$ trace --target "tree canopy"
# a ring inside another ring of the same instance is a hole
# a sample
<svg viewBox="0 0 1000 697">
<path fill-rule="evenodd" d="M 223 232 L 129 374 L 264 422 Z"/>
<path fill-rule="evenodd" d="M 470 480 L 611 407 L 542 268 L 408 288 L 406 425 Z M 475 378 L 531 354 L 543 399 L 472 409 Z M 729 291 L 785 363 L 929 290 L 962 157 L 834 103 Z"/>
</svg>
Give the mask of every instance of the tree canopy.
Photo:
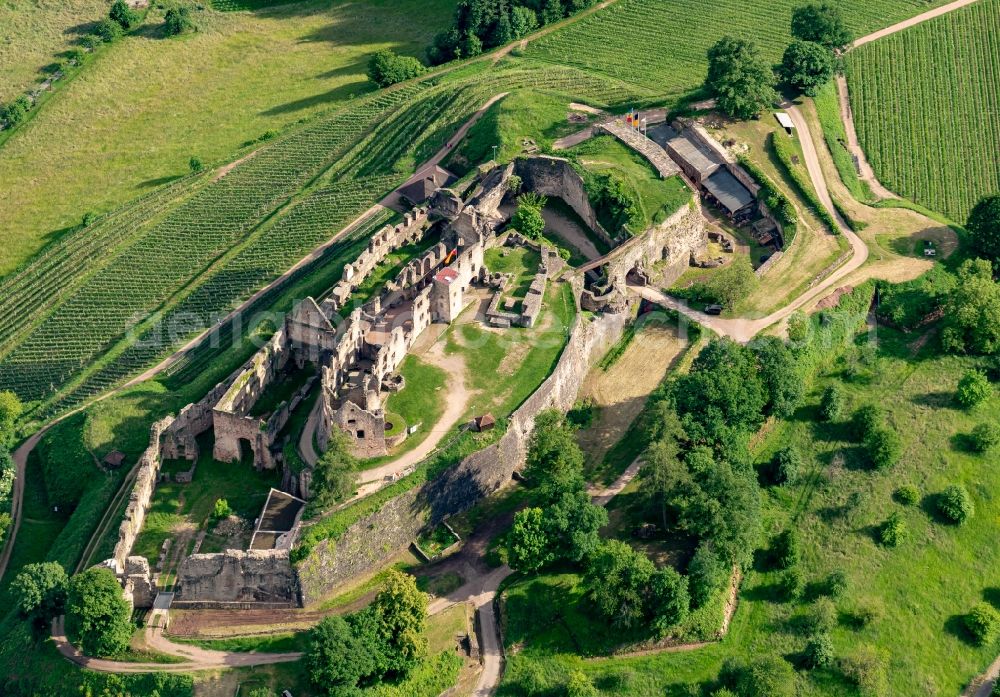
<svg viewBox="0 0 1000 697">
<path fill-rule="evenodd" d="M 66 607 L 66 628 L 68 636 L 85 655 L 102 657 L 120 654 L 128 647 L 133 629 L 130 617 L 130 608 L 123 595 L 122 589 L 112 571 L 103 567 L 93 567 L 73 577 L 69 583 Z"/>
<path fill-rule="evenodd" d="M 348 435 L 335 425 L 331 430 L 327 449 L 319 459 L 313 469 L 312 493 L 318 505 L 326 507 L 341 501 L 352 495 L 356 488 L 358 460 L 350 451 L 350 441 Z"/>
<path fill-rule="evenodd" d="M 369 60 L 367 73 L 369 78 L 380 87 L 386 87 L 421 75 L 425 70 L 424 66 L 416 58 L 409 56 L 400 56 L 388 49 L 384 49 L 373 54 Z"/>
<path fill-rule="evenodd" d="M 709 66 L 705 86 L 717 99 L 719 108 L 727 114 L 736 118 L 747 119 L 755 117 L 777 100 L 778 96 L 774 88 L 775 76 L 769 64 L 761 55 L 753 42 L 731 36 L 725 36 L 708 50 Z"/>
<path fill-rule="evenodd" d="M 342 616 L 332 615 L 324 618 L 310 631 L 308 648 L 303 659 L 311 682 L 313 686 L 331 696 L 345 695 L 356 689 L 360 679 L 373 671 L 372 657 L 346 620 Z"/>
<path fill-rule="evenodd" d="M 944 313 L 944 327 L 942 331 L 942 344 L 946 350 L 961 353 L 995 354 L 1000 351 L 1000 286 L 993 279 L 993 268 L 989 261 L 982 259 L 965 261 L 959 269 L 957 283 L 945 302 Z"/>
<path fill-rule="evenodd" d="M 14 392 L 10 391 L 0 391 L 0 445 L 10 444 L 13 439 L 14 433 L 14 426 L 17 420 L 23 412 L 23 405 Z"/>
<path fill-rule="evenodd" d="M 166 9 L 164 27 L 165 32 L 168 36 L 172 36 L 196 30 L 196 26 L 191 16 L 190 8 L 186 5 L 179 5 Z"/>
<path fill-rule="evenodd" d="M 49 620 L 63 612 L 67 596 L 68 577 L 62 566 L 56 562 L 30 563 L 22 568 L 14 579 L 11 588 L 22 615 L 44 621 Z"/>
<path fill-rule="evenodd" d="M 1000 265 L 1000 194 L 995 194 L 981 199 L 973 208 L 969 215 L 966 226 L 973 246 L 978 255 L 989 260 L 995 266 Z"/>
<path fill-rule="evenodd" d="M 823 2 L 801 6 L 793 10 L 791 22 L 791 32 L 794 37 L 803 41 L 814 42 L 832 49 L 846 46 L 853 41 L 853 35 L 844 22 L 839 9 L 833 3 Z"/>
<path fill-rule="evenodd" d="M 784 52 L 780 70 L 781 77 L 790 86 L 808 96 L 815 96 L 821 87 L 832 78 L 836 69 L 836 60 L 831 50 L 821 44 L 810 41 L 796 40 L 789 45 Z"/>
</svg>

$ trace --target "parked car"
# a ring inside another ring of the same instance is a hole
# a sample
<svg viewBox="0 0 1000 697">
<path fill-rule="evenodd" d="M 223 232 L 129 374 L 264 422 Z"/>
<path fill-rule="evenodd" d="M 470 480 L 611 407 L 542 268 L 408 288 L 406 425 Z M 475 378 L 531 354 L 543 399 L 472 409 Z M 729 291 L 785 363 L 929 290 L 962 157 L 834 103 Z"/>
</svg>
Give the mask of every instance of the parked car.
<svg viewBox="0 0 1000 697">
<path fill-rule="evenodd" d="M 710 304 L 705 307 L 704 312 L 709 315 L 720 315 L 723 310 L 723 306 L 719 304 Z"/>
</svg>

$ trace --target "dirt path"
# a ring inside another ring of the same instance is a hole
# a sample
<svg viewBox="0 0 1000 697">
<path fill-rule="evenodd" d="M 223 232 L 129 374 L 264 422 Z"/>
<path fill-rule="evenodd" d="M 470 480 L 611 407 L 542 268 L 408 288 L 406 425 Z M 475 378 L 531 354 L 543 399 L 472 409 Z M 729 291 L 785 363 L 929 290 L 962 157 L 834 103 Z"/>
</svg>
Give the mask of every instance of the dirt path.
<svg viewBox="0 0 1000 697">
<path fill-rule="evenodd" d="M 974 3 L 978 0 L 957 0 L 955 1 L 923 13 L 911 18 L 859 38 L 854 41 L 851 48 L 855 48 L 890 35 L 961 8 Z"/>
<path fill-rule="evenodd" d="M 835 77 L 837 87 L 841 118 L 844 124 L 847 136 L 847 146 L 849 151 L 855 159 L 860 179 L 868 184 L 875 196 L 881 199 L 898 198 L 895 194 L 882 185 L 878 180 L 858 140 L 852 110 L 850 104 L 847 80 L 844 75 L 840 74 Z"/>
<path fill-rule="evenodd" d="M 1000 678 L 1000 656 L 988 667 L 985 673 L 976 677 L 962 693 L 962 697 L 990 697 L 994 686 Z"/>
</svg>

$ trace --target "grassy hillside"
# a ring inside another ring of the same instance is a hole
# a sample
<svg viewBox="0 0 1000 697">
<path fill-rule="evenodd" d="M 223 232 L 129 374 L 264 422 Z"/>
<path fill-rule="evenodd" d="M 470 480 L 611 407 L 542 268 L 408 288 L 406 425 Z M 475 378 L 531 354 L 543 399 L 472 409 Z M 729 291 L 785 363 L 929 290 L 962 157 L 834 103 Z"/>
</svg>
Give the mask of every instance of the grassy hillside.
<svg viewBox="0 0 1000 697">
<path fill-rule="evenodd" d="M 40 81 L 44 69 L 58 61 L 61 54 L 74 47 L 76 40 L 87 32 L 91 24 L 103 17 L 109 4 L 103 0 L 4 0 L 0 5 L 0 103 L 6 103 Z"/>
<path fill-rule="evenodd" d="M 767 3 L 750 3 L 734 0 L 707 3 L 700 0 L 620 0 L 612 6 L 583 20 L 567 30 L 557 32 L 529 46 L 527 56 L 624 79 L 667 94 L 677 94 L 699 87 L 704 79 L 707 49 L 726 33 L 755 40 L 768 58 L 777 62 L 790 39 L 791 9 L 803 3 L 798 0 L 779 0 Z M 884 27 L 918 13 L 933 4 L 915 0 L 846 0 L 837 3 L 850 26 L 858 35 Z"/>
<path fill-rule="evenodd" d="M 996 645 L 978 646 L 963 626 L 963 617 L 980 601 L 1000 605 L 997 589 L 1000 552 L 994 543 L 1000 511 L 1000 475 L 993 455 L 969 452 L 965 437 L 978 423 L 1000 424 L 998 395 L 970 410 L 959 408 L 953 397 L 961 373 L 979 362 L 975 359 L 938 356 L 918 339 L 880 327 L 878 355 L 847 345 L 823 362 L 804 404 L 790 419 L 771 425 L 754 448 L 755 459 L 763 469 L 777 450 L 792 444 L 805 456 L 806 465 L 795 485 L 767 487 L 765 510 L 770 532 L 793 527 L 800 535 L 806 591 L 802 599 L 789 602 L 778 589 L 779 574 L 760 556 L 745 580 L 730 631 L 722 642 L 686 652 L 582 661 L 574 655 L 601 631 L 579 618 L 589 616 L 585 599 L 569 595 L 556 627 L 543 615 L 524 615 L 525 600 L 514 586 L 506 613 L 510 641 L 525 643 L 512 656 L 501 695 L 527 694 L 525 686 L 559 686 L 570 670 L 583 670 L 606 695 L 689 695 L 689 683 L 712 684 L 725 660 L 777 653 L 799 666 L 797 695 L 859 695 L 837 665 L 808 671 L 799 663 L 809 632 L 804 622 L 830 573 L 844 572 L 848 589 L 833 600 L 838 612 L 831 634 L 836 658 L 849 657 L 868 644 L 885 657 L 889 694 L 902 696 L 955 695 L 996 657 Z M 886 472 L 873 469 L 864 450 L 850 434 L 848 421 L 853 410 L 865 404 L 878 404 L 902 439 L 903 449 L 897 464 Z M 938 494 L 951 483 L 964 484 L 974 499 L 975 515 L 961 527 L 945 522 L 934 509 Z M 820 420 L 817 407 L 824 388 L 836 385 L 846 397 L 843 415 L 832 423 Z M 893 513 L 901 515 L 910 533 L 895 549 L 879 542 L 878 530 Z M 917 504 L 903 505 L 895 492 L 906 483 L 919 491 Z M 860 611 L 870 611 L 872 619 L 861 627 Z"/>
<path fill-rule="evenodd" d="M 879 179 L 890 189 L 922 205 L 962 222 L 979 197 L 1000 190 L 1000 118 L 1000 0 L 983 0 L 975 4 L 853 51 L 848 55 L 849 84 L 859 139 Z"/>
<path fill-rule="evenodd" d="M 5 196 L 0 199 L 0 219 L 15 233 L 0 253 L 0 277 L 7 274 L 67 228 L 77 225 L 86 211 L 103 212 L 186 173 L 191 155 L 209 163 L 229 158 L 243 143 L 372 90 L 365 73 L 368 54 L 386 47 L 409 54 L 421 53 L 435 32 L 448 22 L 455 0 L 366 0 L 359 2 L 313 0 L 248 12 L 197 11 L 198 33 L 166 40 L 159 31 L 160 16 L 151 13 L 148 27 L 106 49 L 41 109 L 40 113 L 0 149 L 0 181 L 5 182 Z M 6 28 L 3 19 L 6 3 L 0 6 L 0 27 Z M 0 89 L 7 89 L 6 75 L 0 74 Z M 25 61 L 11 59 L 12 71 Z M 27 37 L 15 26 L 20 41 Z M 8 66 L 0 52 L 0 66 Z"/>
</svg>

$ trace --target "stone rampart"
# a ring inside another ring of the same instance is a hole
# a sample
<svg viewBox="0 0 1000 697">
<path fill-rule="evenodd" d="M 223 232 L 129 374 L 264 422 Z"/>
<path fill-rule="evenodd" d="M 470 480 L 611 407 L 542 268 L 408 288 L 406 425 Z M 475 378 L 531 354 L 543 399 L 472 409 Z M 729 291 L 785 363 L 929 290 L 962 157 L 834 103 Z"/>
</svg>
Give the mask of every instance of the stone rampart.
<svg viewBox="0 0 1000 697">
<path fill-rule="evenodd" d="M 468 456 L 433 481 L 389 500 L 378 511 L 355 523 L 336 539 L 322 542 L 297 567 L 303 602 L 308 603 L 316 600 L 353 577 L 377 567 L 396 550 L 412 541 L 426 525 L 434 525 L 447 516 L 460 513 L 509 482 L 514 471 L 523 465 L 535 416 L 547 407 L 567 411 L 576 400 L 579 389 L 590 368 L 622 335 L 628 314 L 623 313 L 587 319 L 580 316 L 552 373 L 530 397 L 511 415 L 507 430 L 498 442 Z"/>
<path fill-rule="evenodd" d="M 182 607 L 187 602 L 196 603 L 198 607 L 209 607 L 218 602 L 221 607 L 233 603 L 264 603 L 291 606 L 298 604 L 298 588 L 287 550 L 272 549 L 243 551 L 231 550 L 214 554 L 197 554 L 186 557 L 181 563 L 177 575 L 176 594 L 172 605 Z"/>
</svg>

